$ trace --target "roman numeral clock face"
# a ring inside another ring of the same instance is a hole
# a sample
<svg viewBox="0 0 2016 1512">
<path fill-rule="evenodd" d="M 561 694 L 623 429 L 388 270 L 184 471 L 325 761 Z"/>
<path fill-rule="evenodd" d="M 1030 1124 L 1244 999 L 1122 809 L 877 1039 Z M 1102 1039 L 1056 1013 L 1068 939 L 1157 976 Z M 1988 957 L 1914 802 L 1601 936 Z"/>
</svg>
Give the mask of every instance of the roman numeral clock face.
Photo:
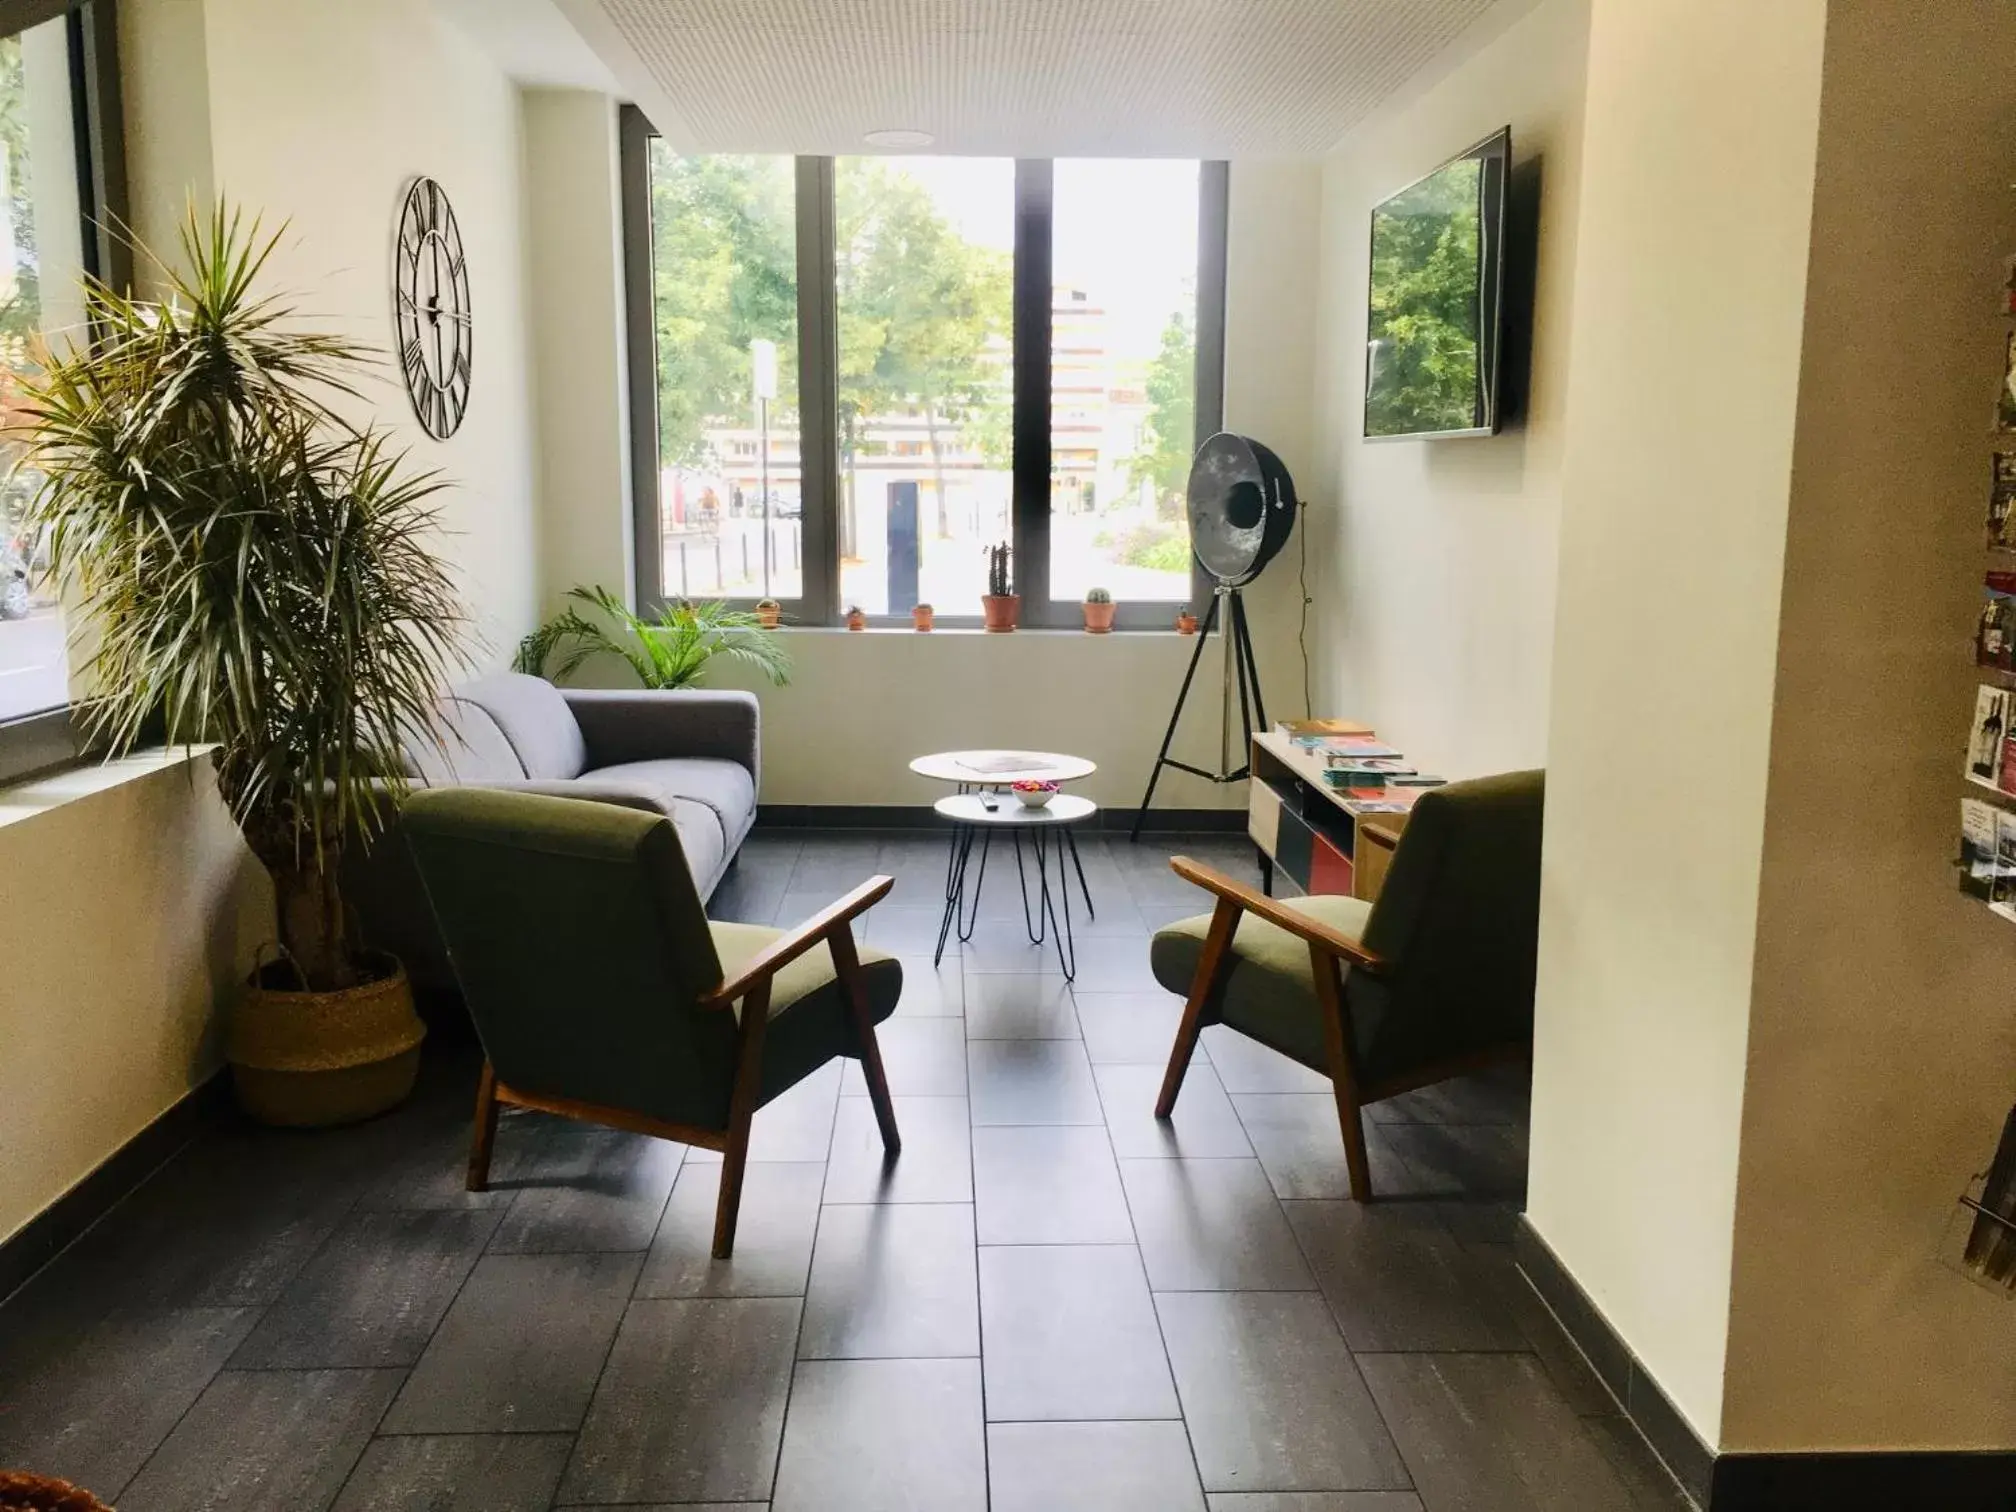
<svg viewBox="0 0 2016 1512">
<path fill-rule="evenodd" d="M 458 430 L 468 405 L 472 376 L 472 328 L 467 260 L 455 215 L 439 183 L 423 176 L 413 182 L 404 200 L 395 250 L 395 326 L 404 381 L 417 418 L 430 436 L 444 441 Z"/>
</svg>

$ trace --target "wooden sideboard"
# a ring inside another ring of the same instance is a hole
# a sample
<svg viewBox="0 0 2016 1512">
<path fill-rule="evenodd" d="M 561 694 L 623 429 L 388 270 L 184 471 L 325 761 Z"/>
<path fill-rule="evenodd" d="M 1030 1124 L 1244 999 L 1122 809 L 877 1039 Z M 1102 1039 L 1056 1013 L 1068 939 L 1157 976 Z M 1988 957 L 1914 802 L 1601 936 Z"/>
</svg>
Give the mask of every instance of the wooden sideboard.
<svg viewBox="0 0 2016 1512">
<path fill-rule="evenodd" d="M 1305 893 L 1350 895 L 1369 901 L 1376 897 L 1408 816 L 1403 813 L 1354 814 L 1346 805 L 1345 795 L 1323 782 L 1324 759 L 1275 730 L 1252 736 L 1248 832 L 1265 859 L 1264 880 L 1268 892 L 1274 891 L 1276 873 Z"/>
</svg>

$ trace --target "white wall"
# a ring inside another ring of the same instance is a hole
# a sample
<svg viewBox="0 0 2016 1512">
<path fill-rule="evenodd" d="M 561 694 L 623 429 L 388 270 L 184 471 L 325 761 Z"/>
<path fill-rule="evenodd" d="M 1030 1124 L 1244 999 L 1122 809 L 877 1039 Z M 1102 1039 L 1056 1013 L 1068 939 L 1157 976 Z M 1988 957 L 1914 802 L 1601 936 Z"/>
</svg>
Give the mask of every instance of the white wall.
<svg viewBox="0 0 2016 1512">
<path fill-rule="evenodd" d="M 222 809 L 208 759 L 138 758 L 110 768 L 87 768 L 0 792 L 0 1106 L 0 1242 L 7 1238 L 218 1069 L 217 1017 L 270 925 L 271 887 Z"/>
<path fill-rule="evenodd" d="M 1357 128 L 1324 165 L 1321 231 L 1320 485 L 1316 510 L 1320 704 L 1327 710 L 1368 720 L 1425 768 L 1457 778 L 1545 764 L 1560 500 L 1588 0 L 1544 0 L 1497 33 L 1472 43 L 1449 71 Z M 1509 123 L 1520 182 L 1538 178 L 1541 213 L 1530 394 L 1525 418 L 1488 440 L 1365 442 L 1363 420 L 1369 229 L 1372 207 L 1454 154 Z"/>
<path fill-rule="evenodd" d="M 1567 397 L 1534 1067 L 1529 1218 L 1705 1440 L 1720 1442 L 1732 1236 L 1772 709 L 1818 119 L 1825 0 L 1595 0 L 1591 21 Z"/>
<path fill-rule="evenodd" d="M 454 486 L 442 501 L 442 551 L 463 586 L 479 665 L 502 661 L 536 617 L 537 481 L 526 276 L 524 169 L 519 90 L 486 55 L 427 8 L 390 0 L 131 0 L 121 13 L 136 224 L 144 242 L 170 249 L 183 205 L 219 194 L 287 232 L 268 285 L 294 294 L 304 316 L 392 351 L 391 254 L 400 202 L 412 176 L 430 174 L 448 190 L 469 255 L 475 344 L 474 384 L 465 423 L 449 442 L 433 442 L 419 429 L 390 363 L 364 407 L 412 447 L 415 466 L 439 470 Z"/>
</svg>

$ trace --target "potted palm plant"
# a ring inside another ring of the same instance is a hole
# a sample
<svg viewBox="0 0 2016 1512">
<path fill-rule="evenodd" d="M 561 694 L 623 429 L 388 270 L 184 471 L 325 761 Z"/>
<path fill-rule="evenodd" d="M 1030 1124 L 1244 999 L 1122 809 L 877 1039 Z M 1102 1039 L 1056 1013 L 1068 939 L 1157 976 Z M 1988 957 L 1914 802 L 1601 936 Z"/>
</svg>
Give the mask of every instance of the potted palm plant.
<svg viewBox="0 0 2016 1512">
<path fill-rule="evenodd" d="M 639 616 L 606 587 L 575 587 L 567 596 L 599 611 L 599 619 L 570 607 L 523 638 L 514 657 L 514 670 L 563 681 L 593 656 L 604 655 L 626 662 L 643 688 L 661 690 L 692 686 L 702 681 L 710 663 L 717 657 L 754 666 L 778 686 L 787 682 L 791 663 L 778 638 L 764 625 L 761 614 L 734 609 L 724 602 L 678 601 L 666 606 L 655 619 Z"/>
<path fill-rule="evenodd" d="M 226 1047 L 241 1100 L 257 1118 L 296 1125 L 343 1122 L 384 1110 L 411 1091 L 423 1031 L 400 963 L 363 947 L 337 886 L 344 848 L 372 841 L 403 794 L 402 747 L 428 716 L 456 651 L 462 621 L 449 577 L 432 552 L 438 477 L 411 471 L 381 431 L 339 414 L 376 358 L 356 342 L 303 329 L 288 305 L 255 291 L 278 238 L 222 207 L 184 225 L 179 268 L 155 263 L 166 297 L 142 302 L 92 282 L 85 291 L 93 336 L 51 356 L 24 396 L 22 432 L 44 480 L 30 510 L 46 530 L 53 570 L 76 588 L 82 643 L 93 645 L 80 711 L 90 736 L 114 756 L 163 735 L 170 745 L 213 744 L 219 792 L 276 887 L 278 947 L 249 981 L 228 1025 Z"/>
</svg>

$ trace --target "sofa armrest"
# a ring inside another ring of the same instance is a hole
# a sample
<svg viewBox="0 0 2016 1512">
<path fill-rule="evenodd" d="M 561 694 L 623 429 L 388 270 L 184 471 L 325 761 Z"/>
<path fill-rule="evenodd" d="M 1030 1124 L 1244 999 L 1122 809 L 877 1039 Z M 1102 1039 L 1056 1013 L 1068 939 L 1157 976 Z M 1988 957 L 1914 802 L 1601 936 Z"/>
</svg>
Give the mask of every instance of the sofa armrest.
<svg viewBox="0 0 2016 1512">
<path fill-rule="evenodd" d="M 639 761 L 670 758 L 707 758 L 733 761 L 745 767 L 760 787 L 760 708 L 754 693 L 731 690 L 607 690 L 567 689 L 562 693 L 580 728 L 586 747 L 588 769 Z"/>
</svg>

